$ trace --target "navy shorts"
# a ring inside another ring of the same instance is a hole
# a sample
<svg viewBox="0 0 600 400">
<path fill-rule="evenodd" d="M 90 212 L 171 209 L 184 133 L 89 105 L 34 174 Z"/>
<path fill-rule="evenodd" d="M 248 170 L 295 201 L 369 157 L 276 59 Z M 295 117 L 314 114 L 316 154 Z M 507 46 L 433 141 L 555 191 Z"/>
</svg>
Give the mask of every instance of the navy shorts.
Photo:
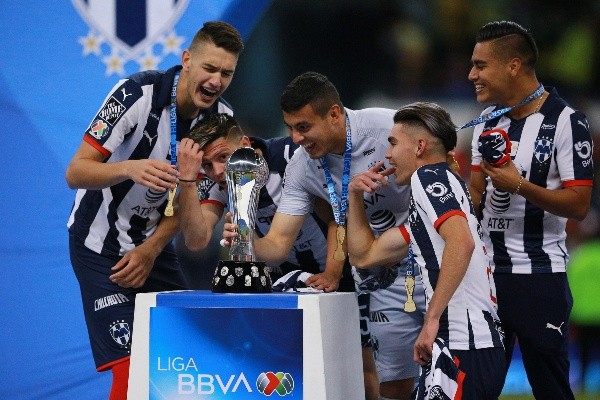
<svg viewBox="0 0 600 400">
<path fill-rule="evenodd" d="M 488 348 L 473 350 L 449 350 L 453 357 L 458 360 L 458 367 L 465 375 L 462 388 L 462 400 L 497 400 L 502 390 L 504 382 L 504 372 L 506 371 L 504 350 L 501 346 L 496 348 Z"/>
<path fill-rule="evenodd" d="M 97 371 L 103 371 L 109 369 L 116 363 L 130 355 L 135 299 L 136 293 L 189 289 L 172 244 L 167 245 L 160 255 L 156 258 L 154 266 L 143 287 L 139 288 L 123 288 L 110 281 L 109 276 L 114 273 L 111 269 L 121 258 L 100 255 L 84 246 L 83 241 L 69 233 L 69 243 L 71 263 L 80 286 L 83 308 L 93 355 Z"/>
<path fill-rule="evenodd" d="M 541 399 L 573 399 L 574 397 L 569 381 L 568 321 L 573 301 L 566 273 L 545 273 L 541 274 L 494 274 L 498 304 L 498 313 L 505 335 L 505 344 L 507 355 L 507 369 L 510 363 L 516 338 L 522 353 L 523 362 L 534 397 Z"/>
</svg>

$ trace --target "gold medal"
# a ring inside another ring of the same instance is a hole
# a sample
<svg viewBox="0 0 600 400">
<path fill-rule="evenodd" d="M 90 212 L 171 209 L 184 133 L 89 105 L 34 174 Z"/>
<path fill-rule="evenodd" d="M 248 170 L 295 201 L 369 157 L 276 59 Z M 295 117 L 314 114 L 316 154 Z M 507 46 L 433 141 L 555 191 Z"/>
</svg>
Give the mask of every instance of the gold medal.
<svg viewBox="0 0 600 400">
<path fill-rule="evenodd" d="M 177 189 L 177 184 L 176 186 L 170 189 L 169 188 L 168 196 L 168 200 L 166 208 L 164 212 L 164 215 L 170 217 L 174 215 L 174 211 L 173 204 L 175 196 Z"/>
<path fill-rule="evenodd" d="M 342 225 L 338 225 L 336 230 L 337 244 L 336 249 L 334 253 L 334 259 L 338 261 L 344 261 L 345 259 L 345 253 L 343 249 L 343 244 L 345 237 L 345 227 Z"/>
<path fill-rule="evenodd" d="M 411 275 L 405 277 L 405 286 L 407 294 L 407 300 L 405 304 L 404 305 L 404 311 L 407 312 L 412 312 L 416 311 L 416 305 L 413 299 L 413 295 L 415 284 L 415 277 Z"/>
</svg>

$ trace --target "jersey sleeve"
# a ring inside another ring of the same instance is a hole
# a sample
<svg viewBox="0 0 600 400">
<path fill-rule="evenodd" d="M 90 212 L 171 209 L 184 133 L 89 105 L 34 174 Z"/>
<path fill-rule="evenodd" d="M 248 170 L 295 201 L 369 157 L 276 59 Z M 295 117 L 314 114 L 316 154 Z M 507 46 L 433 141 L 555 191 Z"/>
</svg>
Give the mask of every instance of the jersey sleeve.
<svg viewBox="0 0 600 400">
<path fill-rule="evenodd" d="M 199 177 L 198 189 L 198 193 L 199 203 L 204 204 L 211 203 L 221 207 L 226 208 L 228 203 L 228 197 L 227 190 L 220 188 L 218 184 L 210 179 L 204 174 L 200 174 Z"/>
<path fill-rule="evenodd" d="M 412 194 L 417 207 L 424 211 L 430 221 L 437 231 L 442 223 L 452 216 L 459 215 L 467 218 L 459 202 L 453 186 L 448 178 L 446 169 L 425 166 L 421 168 L 412 176 L 411 181 Z"/>
<path fill-rule="evenodd" d="M 563 187 L 580 186 L 592 186 L 594 172 L 592 155 L 593 147 L 593 142 L 589 130 L 589 125 L 585 116 L 581 112 L 575 111 L 566 118 L 556 136 L 556 160 Z"/>
<path fill-rule="evenodd" d="M 132 80 L 128 79 L 119 81 L 113 88 L 94 117 L 91 123 L 85 132 L 83 140 L 90 144 L 99 151 L 106 157 L 111 155 L 138 123 L 138 114 L 143 107 L 138 100 L 144 95 L 143 91 L 140 85 Z"/>
<path fill-rule="evenodd" d="M 284 176 L 282 196 L 276 211 L 284 214 L 297 216 L 302 215 L 307 215 L 313 211 L 314 195 L 310 194 L 304 183 L 307 179 L 307 169 L 305 156 L 300 152 L 296 152 L 286 167 Z"/>
</svg>

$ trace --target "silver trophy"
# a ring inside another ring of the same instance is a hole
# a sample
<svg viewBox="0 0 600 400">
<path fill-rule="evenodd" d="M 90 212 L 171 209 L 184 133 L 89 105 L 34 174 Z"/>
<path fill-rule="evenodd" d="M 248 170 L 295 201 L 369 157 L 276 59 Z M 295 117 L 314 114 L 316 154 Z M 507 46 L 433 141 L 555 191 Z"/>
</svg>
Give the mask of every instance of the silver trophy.
<svg viewBox="0 0 600 400">
<path fill-rule="evenodd" d="M 232 214 L 232 222 L 238 226 L 238 236 L 233 239 L 229 254 L 230 261 L 220 260 L 213 276 L 212 292 L 229 293 L 258 293 L 271 292 L 272 286 L 266 263 L 256 261 L 253 246 L 254 224 L 260 189 L 266 184 L 269 173 L 268 167 L 263 157 L 247 146 L 236 150 L 230 157 L 225 167 L 229 201 L 229 207 Z"/>
</svg>

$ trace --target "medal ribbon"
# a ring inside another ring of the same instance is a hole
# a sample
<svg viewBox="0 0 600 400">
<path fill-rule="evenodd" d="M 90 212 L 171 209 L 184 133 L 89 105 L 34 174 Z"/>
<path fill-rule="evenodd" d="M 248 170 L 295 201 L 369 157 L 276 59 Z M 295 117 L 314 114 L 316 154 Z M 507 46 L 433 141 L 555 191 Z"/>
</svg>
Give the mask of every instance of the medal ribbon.
<svg viewBox="0 0 600 400">
<path fill-rule="evenodd" d="M 177 163 L 177 126 L 176 103 L 176 99 L 177 89 L 180 72 L 181 71 L 177 71 L 175 75 L 172 89 L 171 93 L 170 112 L 171 144 L 170 142 L 171 165 L 176 167 Z"/>
<path fill-rule="evenodd" d="M 170 113 L 171 140 L 170 145 L 171 165 L 175 167 L 177 166 L 177 125 L 176 102 L 177 87 L 180 73 L 178 70 L 174 77 L 173 87 L 171 92 Z M 173 188 L 169 189 L 167 205 L 164 212 L 164 215 L 170 217 L 174 215 L 174 209 L 173 205 L 175 196 L 177 189 L 177 185 Z"/>
<path fill-rule="evenodd" d="M 338 198 L 328 164 L 325 157 L 321 157 L 320 160 L 326 179 L 331 204 L 335 221 L 338 226 L 345 226 L 347 217 L 348 195 L 348 186 L 350 178 L 351 153 L 352 149 L 351 134 L 350 124 L 348 115 L 346 112 L 346 143 L 344 155 L 344 159 L 341 194 L 339 198 Z"/>
<path fill-rule="evenodd" d="M 544 86 L 541 83 L 540 86 L 531 94 L 517 105 L 507 107 L 497 110 L 488 113 L 480 116 L 457 128 L 456 131 L 457 131 L 483 123 L 507 113 L 513 109 L 528 103 L 535 99 L 539 98 L 543 94 L 545 90 Z"/>
</svg>

